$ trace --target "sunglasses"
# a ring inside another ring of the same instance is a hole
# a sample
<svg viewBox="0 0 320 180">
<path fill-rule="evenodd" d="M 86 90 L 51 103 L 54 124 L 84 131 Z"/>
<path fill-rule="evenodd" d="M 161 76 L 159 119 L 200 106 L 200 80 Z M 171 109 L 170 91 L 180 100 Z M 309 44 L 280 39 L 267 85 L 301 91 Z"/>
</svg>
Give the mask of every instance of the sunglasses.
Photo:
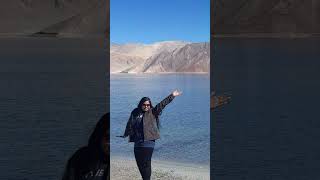
<svg viewBox="0 0 320 180">
<path fill-rule="evenodd" d="M 142 106 L 150 107 L 149 106 L 151 105 L 149 104 L 142 104 Z"/>
</svg>

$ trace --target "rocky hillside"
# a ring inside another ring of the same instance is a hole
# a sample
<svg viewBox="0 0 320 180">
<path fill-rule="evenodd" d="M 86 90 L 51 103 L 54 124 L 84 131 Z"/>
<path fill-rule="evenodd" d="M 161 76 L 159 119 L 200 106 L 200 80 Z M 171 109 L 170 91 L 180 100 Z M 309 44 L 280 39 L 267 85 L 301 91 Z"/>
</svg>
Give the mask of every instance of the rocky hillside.
<svg viewBox="0 0 320 180">
<path fill-rule="evenodd" d="M 306 34 L 315 35 L 320 33 L 320 1 L 316 0 L 236 0 L 238 1 L 230 0 L 216 0 L 210 5 L 212 6 L 211 17 L 212 33 L 215 35 L 225 35 L 254 34 L 265 34 L 266 36 L 274 34 L 285 35 Z"/>
<path fill-rule="evenodd" d="M 107 31 L 107 25 L 109 21 L 107 14 L 109 10 L 107 0 L 12 0 L 1 3 L 0 10 L 1 14 L 0 19 L 1 24 L 0 35 L 3 36 L 13 36 L 17 35 L 22 36 L 34 35 L 45 36 L 104 36 Z"/>
<path fill-rule="evenodd" d="M 210 43 L 191 43 L 175 41 L 168 41 L 166 42 L 161 42 L 148 45 L 140 44 L 126 44 L 122 45 L 116 44 L 111 44 L 110 55 L 111 59 L 110 63 L 111 73 L 117 73 L 121 72 L 132 73 L 152 73 L 175 72 L 209 72 L 210 52 Z"/>
<path fill-rule="evenodd" d="M 157 72 L 157 73 L 162 72 L 209 72 L 210 56 L 210 43 L 192 43 L 184 46 L 173 51 L 165 51 L 149 58 L 144 65 L 142 72 L 152 73 Z"/>
</svg>

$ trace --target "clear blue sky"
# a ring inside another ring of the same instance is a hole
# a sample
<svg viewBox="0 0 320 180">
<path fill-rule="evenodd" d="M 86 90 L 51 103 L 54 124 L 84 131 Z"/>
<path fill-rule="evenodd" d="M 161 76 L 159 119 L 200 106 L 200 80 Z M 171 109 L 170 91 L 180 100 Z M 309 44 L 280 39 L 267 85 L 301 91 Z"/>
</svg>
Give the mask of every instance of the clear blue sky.
<svg viewBox="0 0 320 180">
<path fill-rule="evenodd" d="M 178 40 L 196 42 L 209 42 L 210 36 L 210 0 L 110 0 L 110 38 L 112 43 L 150 43 L 169 40 Z"/>
</svg>

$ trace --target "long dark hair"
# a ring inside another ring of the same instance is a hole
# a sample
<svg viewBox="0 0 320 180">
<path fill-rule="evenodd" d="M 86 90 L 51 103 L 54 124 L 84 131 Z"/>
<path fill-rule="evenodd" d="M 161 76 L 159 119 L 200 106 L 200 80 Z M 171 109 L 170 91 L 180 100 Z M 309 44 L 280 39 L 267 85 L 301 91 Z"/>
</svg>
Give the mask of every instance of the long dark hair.
<svg viewBox="0 0 320 180">
<path fill-rule="evenodd" d="M 141 112 L 142 110 L 142 106 L 144 102 L 148 101 L 150 103 L 150 107 L 152 110 L 153 106 L 151 100 L 149 97 L 145 97 L 141 98 L 141 99 L 138 105 L 138 108 Z M 156 114 L 155 117 L 156 115 L 156 121 L 158 129 L 160 129 L 160 126 L 159 115 Z"/>
<path fill-rule="evenodd" d="M 96 125 L 95 128 L 88 141 L 88 146 L 90 149 L 91 150 L 99 151 L 99 152 L 103 153 L 103 149 L 101 145 L 103 140 L 104 140 L 103 138 L 109 142 L 109 135 L 110 129 L 109 131 L 110 125 L 110 113 L 105 113 L 100 119 Z"/>
</svg>

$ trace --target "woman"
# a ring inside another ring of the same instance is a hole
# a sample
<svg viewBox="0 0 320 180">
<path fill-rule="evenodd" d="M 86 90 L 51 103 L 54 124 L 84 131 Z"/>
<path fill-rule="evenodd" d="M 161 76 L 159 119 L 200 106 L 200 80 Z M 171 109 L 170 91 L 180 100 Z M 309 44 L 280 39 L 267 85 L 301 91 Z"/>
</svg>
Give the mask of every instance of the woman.
<svg viewBox="0 0 320 180">
<path fill-rule="evenodd" d="M 144 180 L 150 180 L 151 174 L 151 159 L 155 144 L 155 140 L 160 138 L 159 128 L 160 126 L 159 117 L 162 111 L 165 107 L 168 104 L 177 96 L 181 95 L 180 91 L 174 90 L 169 96 L 164 99 L 153 108 L 150 98 L 144 96 L 140 101 L 137 108 L 132 111 L 129 119 L 127 123 L 125 131 L 123 136 L 118 136 L 124 138 L 129 136 L 129 142 L 134 142 L 134 152 L 136 161 L 141 175 Z"/>
</svg>

